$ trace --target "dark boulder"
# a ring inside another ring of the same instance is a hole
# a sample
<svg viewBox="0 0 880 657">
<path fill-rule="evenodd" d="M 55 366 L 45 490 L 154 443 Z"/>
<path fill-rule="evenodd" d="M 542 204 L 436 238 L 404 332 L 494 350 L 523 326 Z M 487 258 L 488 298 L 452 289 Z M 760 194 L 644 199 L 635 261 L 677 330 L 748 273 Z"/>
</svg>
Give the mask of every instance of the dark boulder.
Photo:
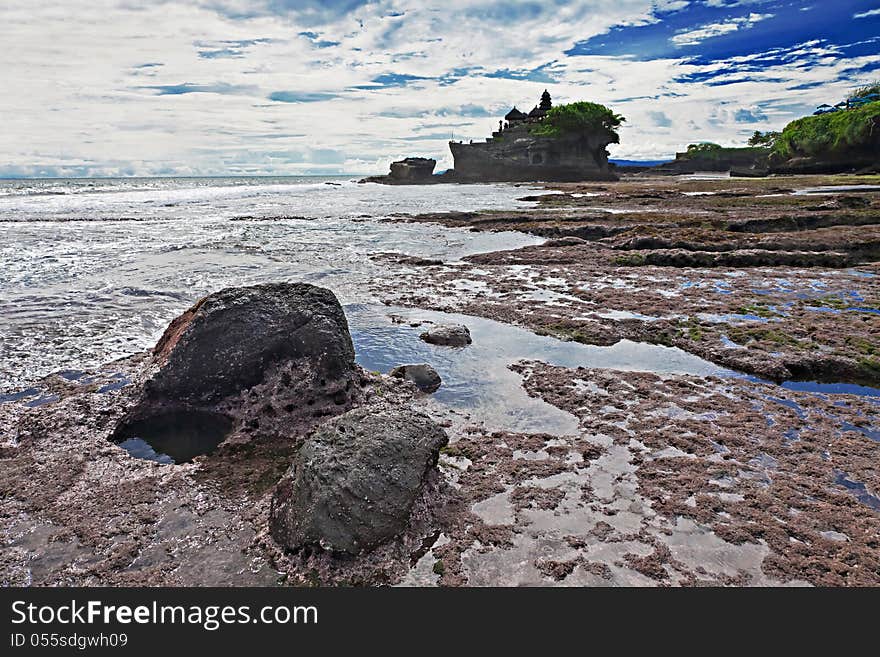
<svg viewBox="0 0 880 657">
<path fill-rule="evenodd" d="M 147 385 L 147 395 L 151 400 L 193 405 L 211 403 L 249 388 L 263 381 L 267 370 L 277 363 L 303 361 L 318 379 L 333 380 L 348 378 L 355 369 L 354 350 L 343 310 L 333 293 L 326 289 L 303 283 L 279 283 L 226 289 L 205 297 L 171 323 L 154 349 L 154 357 L 161 367 Z"/>
<path fill-rule="evenodd" d="M 440 449 L 448 442 L 445 432 L 428 417 L 405 408 L 381 407 L 361 407 L 324 423 L 308 439 L 298 453 L 291 468 L 275 489 L 270 510 L 270 532 L 279 544 L 289 549 L 318 545 L 328 550 L 356 554 L 376 547 L 402 532 L 430 471 L 436 465 Z"/>
<path fill-rule="evenodd" d="M 398 366 L 391 370 L 390 375 L 393 377 L 405 379 L 411 381 L 419 390 L 429 393 L 435 392 L 440 387 L 442 380 L 440 376 L 434 368 L 427 364 L 410 364 Z"/>
<path fill-rule="evenodd" d="M 430 179 L 437 161 L 431 158 L 415 157 L 408 157 L 403 160 L 392 162 L 390 166 L 390 174 L 391 178 L 402 181 L 420 181 Z"/>
<path fill-rule="evenodd" d="M 420 335 L 420 339 L 431 344 L 450 346 L 465 346 L 472 343 L 472 339 L 468 328 L 463 325 L 443 325 L 431 327 Z"/>
</svg>

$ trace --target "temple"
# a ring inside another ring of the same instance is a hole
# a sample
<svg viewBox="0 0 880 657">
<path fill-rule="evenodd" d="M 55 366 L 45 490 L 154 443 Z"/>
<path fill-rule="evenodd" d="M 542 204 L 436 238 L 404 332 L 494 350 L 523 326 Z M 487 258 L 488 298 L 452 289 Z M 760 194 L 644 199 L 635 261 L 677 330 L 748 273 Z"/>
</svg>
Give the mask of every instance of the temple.
<svg viewBox="0 0 880 657">
<path fill-rule="evenodd" d="M 546 89 L 541 96 L 540 101 L 530 112 L 525 113 L 514 107 L 499 121 L 498 130 L 483 142 L 475 143 L 449 142 L 454 161 L 454 176 L 461 181 L 553 181 L 616 180 L 616 176 L 609 169 L 606 147 L 611 141 L 606 134 L 561 136 L 556 137 L 538 136 L 533 133 L 534 126 L 544 120 L 552 105 L 551 95 Z"/>
</svg>

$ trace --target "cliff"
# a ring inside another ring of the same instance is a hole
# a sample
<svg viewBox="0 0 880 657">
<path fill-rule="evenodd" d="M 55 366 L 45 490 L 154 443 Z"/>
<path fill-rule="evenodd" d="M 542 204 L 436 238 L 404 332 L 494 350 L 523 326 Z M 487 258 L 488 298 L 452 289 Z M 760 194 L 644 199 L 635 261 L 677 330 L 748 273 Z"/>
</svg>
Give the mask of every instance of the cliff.
<svg viewBox="0 0 880 657">
<path fill-rule="evenodd" d="M 695 144 L 688 147 L 687 152 L 676 153 L 675 160 L 655 166 L 649 171 L 653 173 L 675 175 L 711 171 L 723 172 L 728 171 L 738 171 L 765 170 L 769 149 L 761 147 L 722 147 L 715 144 Z"/>
</svg>

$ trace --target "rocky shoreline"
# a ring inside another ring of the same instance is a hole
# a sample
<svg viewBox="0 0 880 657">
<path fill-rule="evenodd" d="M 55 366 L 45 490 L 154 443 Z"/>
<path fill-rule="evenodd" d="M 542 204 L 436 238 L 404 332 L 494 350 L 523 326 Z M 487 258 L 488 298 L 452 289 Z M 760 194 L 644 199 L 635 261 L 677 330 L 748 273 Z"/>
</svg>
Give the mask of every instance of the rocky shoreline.
<svg viewBox="0 0 880 657">
<path fill-rule="evenodd" d="M 377 253 L 376 259 L 394 259 L 394 275 L 373 281 L 373 291 L 389 305 L 462 313 L 521 326 L 537 334 L 598 346 L 628 341 L 674 347 L 719 365 L 718 376 L 652 371 L 644 362 L 622 369 L 554 365 L 534 359 L 508 363 L 528 394 L 570 418 L 570 429 L 547 426 L 543 432 L 500 430 L 472 411 L 433 399 L 432 392 L 458 383 L 412 362 L 386 375 L 356 366 L 346 318 L 331 292 L 310 286 L 272 285 L 223 291 L 202 301 L 173 322 L 153 353 L 136 355 L 89 373 L 55 374 L 0 404 L 2 481 L 0 581 L 7 585 L 783 585 L 874 585 L 880 582 L 880 390 L 880 288 L 878 281 L 880 194 L 867 188 L 812 194 L 791 192 L 826 185 L 878 185 L 880 178 L 654 179 L 558 185 L 535 197 L 532 211 L 427 214 L 393 219 L 493 231 L 520 230 L 548 238 L 545 244 L 444 262 Z M 125 429 L 171 412 L 223 416 L 228 422 L 212 450 L 179 464 L 134 457 L 119 444 L 133 434 Z M 485 338 L 467 326 L 413 327 L 433 349 L 465 354 Z"/>
<path fill-rule="evenodd" d="M 611 186 L 596 184 L 551 186 L 557 193 L 527 197 L 540 203 L 535 211 L 432 214 L 393 219 L 436 223 L 482 231 L 518 230 L 549 238 L 543 245 L 470 257 L 458 265 L 423 269 L 376 290 L 392 303 L 477 315 L 515 323 L 539 332 L 591 344 L 612 344 L 621 338 L 675 346 L 724 366 L 778 381 L 794 379 L 842 381 L 871 385 L 880 383 L 879 341 L 880 289 L 875 281 L 880 257 L 880 187 L 821 194 L 794 194 L 795 190 L 833 185 L 877 185 L 880 179 L 835 178 L 774 178 L 767 181 L 730 179 L 679 181 L 637 178 Z"/>
</svg>

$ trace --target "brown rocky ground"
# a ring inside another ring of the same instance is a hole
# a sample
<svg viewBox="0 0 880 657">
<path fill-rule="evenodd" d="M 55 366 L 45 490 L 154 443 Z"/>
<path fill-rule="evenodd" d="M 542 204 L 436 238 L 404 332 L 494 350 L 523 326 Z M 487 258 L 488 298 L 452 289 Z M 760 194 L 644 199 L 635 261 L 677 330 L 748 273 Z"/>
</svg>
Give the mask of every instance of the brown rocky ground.
<svg viewBox="0 0 880 657">
<path fill-rule="evenodd" d="M 155 369 L 145 354 L 110 364 L 100 371 L 71 380 L 55 374 L 41 381 L 23 399 L 0 404 L 0 529 L 3 539 L 0 551 L 0 585 L 131 586 L 269 586 L 286 582 L 294 584 L 383 582 L 408 570 L 408 555 L 417 549 L 425 530 L 420 529 L 360 562 L 311 554 L 285 555 L 269 535 L 267 524 L 271 494 L 305 437 L 318 423 L 353 406 L 409 399 L 414 392 L 411 384 L 361 372 L 360 388 L 343 403 L 319 399 L 313 404 L 296 404 L 296 408 L 270 407 L 276 391 L 257 387 L 234 405 L 239 427 L 214 453 L 180 465 L 164 464 L 133 457 L 113 441 L 115 428 L 141 399 L 144 385 Z M 422 501 L 412 520 L 414 528 L 427 515 Z M 322 577 L 320 566 L 333 565 Z"/>
<path fill-rule="evenodd" d="M 877 467 L 880 445 L 862 432 L 878 421 L 878 401 L 848 395 L 816 396 L 738 380 L 552 367 L 538 362 L 522 362 L 513 368 L 524 375 L 526 390 L 578 416 L 581 431 L 576 436 L 467 432 L 447 448 L 443 466 L 455 486 L 441 538 L 424 558 L 439 583 L 449 585 L 781 585 L 880 585 L 880 498 L 872 494 L 880 485 Z"/>
<path fill-rule="evenodd" d="M 580 418 L 582 435 L 563 438 L 497 434 L 463 438 L 448 449 L 468 456 L 467 471 L 458 476 L 473 522 L 433 551 L 444 583 L 505 583 L 628 584 L 636 583 L 876 585 L 880 579 L 880 504 L 877 462 L 880 452 L 876 398 L 849 395 L 796 393 L 769 384 L 594 370 L 571 371 L 534 362 L 520 367 L 529 391 Z M 880 193 L 854 190 L 795 196 L 788 191 L 823 185 L 878 184 L 876 179 L 836 177 L 697 181 L 634 179 L 615 185 L 558 185 L 559 194 L 533 196 L 540 206 L 533 211 L 429 215 L 412 218 L 481 230 L 521 230 L 551 238 L 543 245 L 477 256 L 453 264 L 417 263 L 391 287 L 375 286 L 389 302 L 485 316 L 563 338 L 604 346 L 624 338 L 677 346 L 722 365 L 775 380 L 798 378 L 877 385 L 880 380 L 880 295 L 876 246 Z"/>
<path fill-rule="evenodd" d="M 879 261 L 880 193 L 851 191 L 818 195 L 791 195 L 787 191 L 830 184 L 875 184 L 877 177 L 836 177 L 816 178 L 725 179 L 691 181 L 645 178 L 614 184 L 559 185 L 565 193 L 534 196 L 540 207 L 528 211 L 422 215 L 408 220 L 437 222 L 480 230 L 522 230 L 551 238 L 544 245 L 475 256 L 462 263 L 410 263 L 409 274 L 375 285 L 376 292 L 391 303 L 475 314 L 522 325 L 538 332 L 588 343 L 609 344 L 623 338 L 677 346 L 719 364 L 777 380 L 790 378 L 846 380 L 870 384 L 880 383 L 880 304 Z"/>
<path fill-rule="evenodd" d="M 880 486 L 877 400 L 859 396 L 800 393 L 738 379 L 564 368 L 529 361 L 513 365 L 529 393 L 573 414 L 580 424 L 574 435 L 528 434 L 484 430 L 477 418 L 446 408 L 395 379 L 364 374 L 361 403 L 418 397 L 453 439 L 441 456 L 441 471 L 423 496 L 402 538 L 363 557 L 335 557 L 320 551 L 283 552 L 265 528 L 272 487 L 315 418 L 289 422 L 286 439 L 240 435 L 211 455 L 183 465 L 167 465 L 136 459 L 110 441 L 113 429 L 136 399 L 149 368 L 142 357 L 114 363 L 83 383 L 50 376 L 28 399 L 0 406 L 3 501 L 0 510 L 4 539 L 0 569 L 4 585 L 314 585 L 318 584 L 565 585 L 869 585 L 880 583 Z"/>
</svg>

